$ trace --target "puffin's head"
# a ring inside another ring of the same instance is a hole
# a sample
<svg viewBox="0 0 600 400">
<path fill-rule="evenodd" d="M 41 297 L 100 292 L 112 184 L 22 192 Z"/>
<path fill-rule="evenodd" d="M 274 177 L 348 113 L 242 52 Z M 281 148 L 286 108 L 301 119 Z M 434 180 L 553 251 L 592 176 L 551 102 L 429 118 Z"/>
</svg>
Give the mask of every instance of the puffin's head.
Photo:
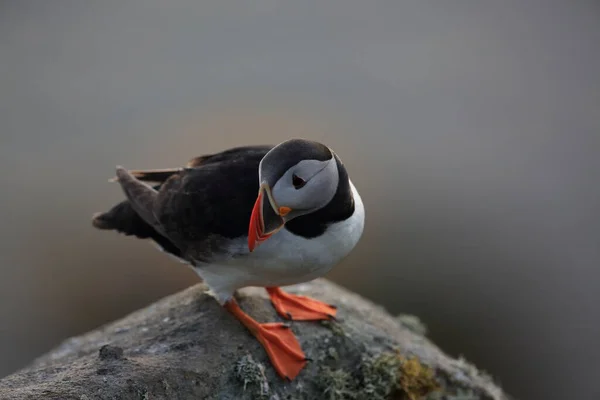
<svg viewBox="0 0 600 400">
<path fill-rule="evenodd" d="M 337 191 L 339 176 L 336 159 L 332 151 L 326 146 L 317 142 L 301 139 L 291 139 L 276 146 L 267 153 L 261 161 L 259 167 L 259 193 L 253 209 L 250 221 L 248 239 L 249 250 L 253 251 L 258 244 L 266 240 L 285 225 L 285 223 L 299 216 L 313 212 L 327 205 L 332 199 Z"/>
</svg>

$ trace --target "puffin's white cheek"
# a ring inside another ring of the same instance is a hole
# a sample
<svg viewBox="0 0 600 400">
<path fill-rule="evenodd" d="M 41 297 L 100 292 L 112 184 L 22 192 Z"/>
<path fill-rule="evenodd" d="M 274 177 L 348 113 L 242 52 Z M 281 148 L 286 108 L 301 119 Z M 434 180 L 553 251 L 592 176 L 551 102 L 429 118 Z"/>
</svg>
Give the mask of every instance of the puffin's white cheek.
<svg viewBox="0 0 600 400">
<path fill-rule="evenodd" d="M 297 190 L 292 188 L 284 188 L 280 187 L 273 191 L 273 195 L 276 202 L 279 207 L 288 207 L 292 209 L 298 208 L 302 201 L 301 193 Z"/>
</svg>

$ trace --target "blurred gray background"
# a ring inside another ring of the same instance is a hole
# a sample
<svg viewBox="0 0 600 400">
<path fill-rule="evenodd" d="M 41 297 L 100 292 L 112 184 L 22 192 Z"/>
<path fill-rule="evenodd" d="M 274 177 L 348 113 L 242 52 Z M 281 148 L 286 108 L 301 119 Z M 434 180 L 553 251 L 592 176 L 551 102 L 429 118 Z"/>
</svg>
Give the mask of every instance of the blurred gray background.
<svg viewBox="0 0 600 400">
<path fill-rule="evenodd" d="M 90 214 L 107 209 L 123 197 L 117 185 L 106 183 L 118 163 L 130 168 L 178 167 L 190 157 L 242 144 L 276 143 L 296 135 L 321 140 L 340 153 L 367 205 L 367 224 L 363 240 L 353 254 L 331 274 L 330 278 L 386 306 L 393 313 L 416 313 L 429 325 L 432 338 L 452 355 L 463 355 L 492 374 L 510 393 L 521 399 L 598 399 L 600 395 L 600 311 L 600 5 L 593 1 L 516 0 L 300 1 L 32 1 L 0 1 L 0 375 L 9 374 L 69 336 L 88 330 L 197 282 L 194 273 L 156 251 L 148 243 L 91 229 Z"/>
</svg>

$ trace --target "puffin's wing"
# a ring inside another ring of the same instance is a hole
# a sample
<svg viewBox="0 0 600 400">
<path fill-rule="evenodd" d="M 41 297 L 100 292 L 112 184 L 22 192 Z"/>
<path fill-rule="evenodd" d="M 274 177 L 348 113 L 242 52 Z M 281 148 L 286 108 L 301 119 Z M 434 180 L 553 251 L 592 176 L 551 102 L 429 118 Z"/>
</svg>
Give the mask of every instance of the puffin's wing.
<svg viewBox="0 0 600 400">
<path fill-rule="evenodd" d="M 161 186 L 154 201 L 154 214 L 165 235 L 178 247 L 184 250 L 186 257 L 199 261 L 214 261 L 220 257 L 240 254 L 249 251 L 246 246 L 249 220 L 258 191 L 258 165 L 268 150 L 254 150 L 207 162 L 199 168 L 188 168 L 170 177 Z"/>
<path fill-rule="evenodd" d="M 270 145 L 254 145 L 252 146 L 241 146 L 228 149 L 217 153 L 199 156 L 191 159 L 186 166 L 189 168 L 194 168 L 216 163 L 240 162 L 250 159 L 254 160 L 257 156 L 261 158 L 274 146 Z"/>
<path fill-rule="evenodd" d="M 159 183 L 159 184 L 164 182 L 173 175 L 182 172 L 186 168 L 193 168 L 200 167 L 203 163 L 205 161 L 213 155 L 204 155 L 202 156 L 194 157 L 187 163 L 185 168 L 173 168 L 155 169 L 133 170 L 128 171 L 132 176 L 141 181 L 148 182 Z M 113 177 L 108 181 L 113 182 L 118 182 L 118 177 Z"/>
<path fill-rule="evenodd" d="M 259 154 L 264 154 L 274 146 L 269 145 L 258 145 L 254 146 L 242 146 L 229 149 L 218 153 L 202 155 L 195 157 L 189 160 L 184 168 L 145 169 L 143 170 L 129 170 L 130 174 L 137 179 L 145 182 L 162 183 L 173 175 L 181 172 L 189 168 L 197 168 L 212 163 L 224 162 L 242 158 L 246 158 L 250 155 Z M 118 177 L 113 177 L 108 181 L 113 182 L 118 182 Z"/>
<path fill-rule="evenodd" d="M 154 213 L 154 209 L 158 193 L 156 189 L 137 179 L 127 170 L 119 166 L 116 171 L 118 181 L 133 210 L 149 225 L 158 232 L 164 235 L 164 231 Z"/>
<path fill-rule="evenodd" d="M 166 169 L 159 169 L 137 170 L 129 170 L 128 172 L 135 178 L 141 181 L 148 182 L 158 183 L 162 183 L 174 174 L 181 172 L 184 168 L 168 168 Z M 117 182 L 119 178 L 115 177 L 110 180 L 112 182 Z"/>
<path fill-rule="evenodd" d="M 230 238 L 247 234 L 248 221 L 258 188 L 258 166 L 260 161 L 273 146 L 247 146 L 234 148 L 215 154 L 199 156 L 191 159 L 185 167 L 172 169 L 119 171 L 123 179 L 115 178 L 122 186 L 127 198 L 107 211 L 94 214 L 92 221 L 94 227 L 104 230 L 112 230 L 128 235 L 133 235 L 142 239 L 151 238 L 167 251 L 181 258 L 183 246 L 191 247 L 196 254 L 196 258 L 200 259 L 201 254 L 212 254 L 214 249 L 223 247 L 224 238 Z M 152 188 L 143 182 L 157 182 Z"/>
</svg>

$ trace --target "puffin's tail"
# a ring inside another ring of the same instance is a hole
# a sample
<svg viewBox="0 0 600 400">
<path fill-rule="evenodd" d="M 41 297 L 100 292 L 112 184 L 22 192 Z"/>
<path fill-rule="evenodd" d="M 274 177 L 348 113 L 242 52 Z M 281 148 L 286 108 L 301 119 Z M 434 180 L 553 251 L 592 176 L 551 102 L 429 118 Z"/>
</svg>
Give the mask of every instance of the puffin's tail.
<svg viewBox="0 0 600 400">
<path fill-rule="evenodd" d="M 181 257 L 181 251 L 167 238 L 159 233 L 150 225 L 143 220 L 135 211 L 127 199 L 116 205 L 108 211 L 94 214 L 92 218 L 92 224 L 95 228 L 103 230 L 113 230 L 128 236 L 134 236 L 141 239 L 150 239 L 157 243 L 165 252 L 173 254 L 177 257 Z"/>
<path fill-rule="evenodd" d="M 113 207 L 108 211 L 94 214 L 92 218 L 92 224 L 95 228 L 103 230 L 113 230 L 128 236 L 134 236 L 141 239 L 151 239 L 155 242 L 165 251 L 179 257 L 181 256 L 181 251 L 166 237 L 161 234 L 143 219 L 134 209 L 129 200 L 124 200 Z M 152 188 L 159 190 L 162 183 L 175 174 L 181 171 L 183 168 L 170 168 L 168 169 L 136 170 L 128 171 L 135 178 L 141 181 L 159 183 Z M 113 178 L 108 181 L 116 182 L 117 178 Z"/>
<path fill-rule="evenodd" d="M 125 200 L 112 207 L 109 211 L 97 213 L 92 216 L 92 224 L 95 228 L 103 230 L 114 230 L 128 236 L 135 236 L 141 239 L 151 238 L 156 240 L 157 235 L 164 239 L 154 228 L 140 217 L 128 200 Z M 159 190 L 161 185 L 169 178 L 176 173 L 181 171 L 181 168 L 171 168 L 169 169 L 135 170 L 129 171 L 135 178 L 141 181 L 159 183 L 152 188 Z M 110 178 L 109 182 L 117 182 L 118 178 Z"/>
<path fill-rule="evenodd" d="M 154 229 L 141 218 L 134 210 L 128 200 L 126 200 L 119 203 L 106 212 L 95 213 L 92 218 L 92 224 L 95 228 L 103 230 L 114 230 L 129 236 L 129 235 L 133 235 L 139 238 L 149 238 Z"/>
</svg>

